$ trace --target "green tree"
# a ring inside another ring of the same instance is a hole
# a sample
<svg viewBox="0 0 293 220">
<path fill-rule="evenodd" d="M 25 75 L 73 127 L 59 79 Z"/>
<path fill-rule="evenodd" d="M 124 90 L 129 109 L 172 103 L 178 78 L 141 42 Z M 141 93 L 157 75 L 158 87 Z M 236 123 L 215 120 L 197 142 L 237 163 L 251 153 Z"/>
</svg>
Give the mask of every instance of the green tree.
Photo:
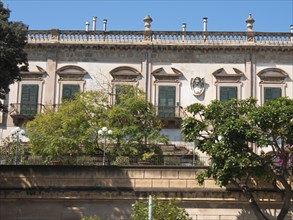
<svg viewBox="0 0 293 220">
<path fill-rule="evenodd" d="M 58 111 L 48 110 L 46 112 L 36 115 L 35 119 L 27 123 L 26 128 L 30 146 L 34 155 L 39 155 L 48 160 L 56 159 L 69 154 L 78 156 L 84 153 L 94 153 L 98 146 L 97 143 L 98 136 L 97 131 L 102 126 L 101 122 L 106 116 L 106 110 L 105 105 L 107 98 L 100 92 L 89 91 L 84 93 L 77 94 L 75 99 L 70 101 L 66 101 L 59 107 Z"/>
<path fill-rule="evenodd" d="M 160 135 L 161 126 L 161 122 L 156 115 L 154 106 L 150 103 L 146 101 L 144 92 L 136 87 L 124 85 L 120 89 L 121 93 L 115 97 L 120 100 L 107 111 L 107 126 L 113 130 L 113 138 L 115 139 L 116 143 L 113 153 L 120 156 L 125 156 L 136 155 L 141 158 L 147 155 L 160 154 L 160 150 L 158 147 L 158 143 L 166 143 L 169 139 L 164 135 Z"/>
<path fill-rule="evenodd" d="M 175 200 L 171 200 L 163 202 L 164 201 L 158 201 L 158 199 L 154 198 L 152 202 L 152 214 L 153 220 L 191 220 L 191 219 L 185 209 L 181 208 L 178 206 L 176 201 Z M 136 203 L 132 205 L 133 207 L 133 211 L 131 215 L 131 220 L 147 220 L 148 218 L 148 202 L 134 202 Z"/>
<path fill-rule="evenodd" d="M 9 21 L 10 10 L 4 7 L 2 1 L 0 1 L 0 111 L 7 110 L 1 100 L 5 99 L 6 94 L 9 92 L 9 85 L 20 79 L 19 76 L 21 70 L 27 70 L 28 63 L 27 60 L 27 56 L 24 50 L 26 43 L 26 37 L 27 29 L 25 25 L 21 22 L 13 22 Z"/>
<path fill-rule="evenodd" d="M 182 126 L 182 132 L 185 137 L 186 141 L 194 142 L 197 148 L 211 157 L 211 163 L 207 170 L 198 176 L 198 182 L 203 183 L 205 177 L 211 177 L 215 179 L 216 183 L 222 186 L 226 186 L 230 183 L 237 184 L 246 196 L 251 207 L 258 219 L 266 219 L 253 195 L 253 190 L 247 182 L 253 178 L 256 181 L 265 181 L 271 183 L 276 188 L 276 192 L 282 193 L 283 197 L 283 204 L 280 212 L 277 217 L 278 220 L 284 219 L 290 208 L 290 201 L 292 197 L 292 190 L 290 185 L 287 181 L 293 174 L 288 171 L 292 169 L 293 141 L 293 99 L 281 98 L 265 102 L 263 106 L 257 106 L 257 101 L 251 98 L 246 100 L 231 100 L 227 102 L 213 101 L 210 105 L 206 106 L 199 104 L 194 104 L 186 108 L 192 115 L 184 120 Z M 254 148 L 259 150 L 260 154 L 255 153 Z"/>
<path fill-rule="evenodd" d="M 121 102 L 112 106 L 108 105 L 108 98 L 106 94 L 102 92 L 90 91 L 78 94 L 74 100 L 67 101 L 62 104 L 57 112 L 50 110 L 36 116 L 35 119 L 26 124 L 27 135 L 30 140 L 29 144 L 34 155 L 39 155 L 48 160 L 57 159 L 69 154 L 78 156 L 84 153 L 97 153 L 97 150 L 103 151 L 103 145 L 97 133 L 99 129 L 105 126 L 113 130 L 112 141 L 114 147 L 108 149 L 108 152 L 118 156 L 142 155 L 145 153 L 159 153 L 157 142 L 166 141 L 166 137 L 160 134 L 160 122 L 156 117 L 153 107 L 145 100 L 143 93 L 135 87 L 125 87 L 124 93 L 120 96 Z M 147 137 L 147 146 L 144 138 Z"/>
</svg>

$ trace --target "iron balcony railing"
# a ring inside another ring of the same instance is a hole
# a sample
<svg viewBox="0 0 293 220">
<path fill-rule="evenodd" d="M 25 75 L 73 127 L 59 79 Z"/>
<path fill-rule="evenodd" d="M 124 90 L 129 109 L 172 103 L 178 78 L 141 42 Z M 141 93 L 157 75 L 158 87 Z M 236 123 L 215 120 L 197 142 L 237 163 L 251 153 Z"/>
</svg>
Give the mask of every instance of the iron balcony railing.
<svg viewBox="0 0 293 220">
<path fill-rule="evenodd" d="M 186 116 L 186 112 L 185 114 L 183 107 L 179 106 L 156 106 L 156 113 L 159 118 L 166 119 L 184 118 Z"/>
<path fill-rule="evenodd" d="M 37 114 L 37 113 L 44 112 L 46 108 L 45 107 L 43 104 L 31 103 L 11 103 L 9 109 L 9 114 L 12 116 L 33 116 Z"/>
</svg>

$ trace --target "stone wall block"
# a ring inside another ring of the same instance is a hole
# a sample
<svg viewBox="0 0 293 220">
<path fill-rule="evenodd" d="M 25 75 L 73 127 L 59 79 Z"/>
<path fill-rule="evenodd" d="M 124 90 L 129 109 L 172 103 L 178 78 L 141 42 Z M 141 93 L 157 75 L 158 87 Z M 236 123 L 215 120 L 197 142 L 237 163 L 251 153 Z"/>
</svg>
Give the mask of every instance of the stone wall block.
<svg viewBox="0 0 293 220">
<path fill-rule="evenodd" d="M 146 170 L 144 171 L 145 175 L 144 173 L 144 178 L 158 178 L 158 179 L 162 178 L 162 174 L 161 170 Z"/>
<path fill-rule="evenodd" d="M 170 179 L 170 188 L 187 188 L 187 181 L 185 180 L 178 180 Z"/>
<path fill-rule="evenodd" d="M 170 187 L 170 180 L 164 179 L 152 179 L 152 187 L 155 188 L 162 188 L 166 189 L 164 188 L 169 189 Z"/>
<path fill-rule="evenodd" d="M 136 178 L 134 179 L 139 178 L 144 178 L 144 176 L 145 172 L 142 170 L 128 170 L 127 174 L 129 178 Z"/>
<path fill-rule="evenodd" d="M 162 176 L 163 180 L 165 178 L 169 179 L 167 178 L 174 179 L 178 179 L 179 177 L 179 173 L 178 175 L 179 171 L 177 170 L 163 170 L 162 172 Z"/>
<path fill-rule="evenodd" d="M 134 188 L 152 188 L 152 180 L 150 179 L 136 179 L 135 182 Z"/>
<path fill-rule="evenodd" d="M 188 189 L 199 188 L 203 188 L 204 186 L 203 185 L 199 185 L 197 181 L 198 180 L 193 179 L 195 180 L 191 180 L 189 179 L 185 181 L 187 182 L 187 187 Z"/>
<path fill-rule="evenodd" d="M 195 171 L 193 170 L 190 170 L 186 171 L 180 171 L 179 174 L 179 179 L 194 179 L 196 178 Z"/>
</svg>

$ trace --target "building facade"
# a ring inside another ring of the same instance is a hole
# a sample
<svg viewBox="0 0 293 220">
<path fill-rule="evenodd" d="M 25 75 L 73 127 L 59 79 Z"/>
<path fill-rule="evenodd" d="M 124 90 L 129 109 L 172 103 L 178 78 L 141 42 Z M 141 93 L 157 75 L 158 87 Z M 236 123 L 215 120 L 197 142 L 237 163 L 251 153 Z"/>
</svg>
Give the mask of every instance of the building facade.
<svg viewBox="0 0 293 220">
<path fill-rule="evenodd" d="M 17 126 L 22 126 L 27 120 L 31 120 L 37 112 L 42 112 L 49 108 L 58 108 L 64 99 L 70 97 L 77 91 L 82 91 L 102 89 L 106 90 L 110 93 L 109 99 L 113 101 L 120 85 L 125 84 L 135 85 L 146 92 L 146 98 L 156 106 L 157 114 L 162 120 L 164 125 L 163 133 L 168 135 L 171 143 L 183 146 L 187 146 L 180 133 L 180 124 L 185 115 L 185 108 L 192 103 L 208 104 L 215 99 L 225 101 L 232 98 L 245 99 L 251 97 L 256 98 L 261 106 L 266 100 L 284 96 L 293 97 L 293 25 L 287 33 L 272 33 L 254 32 L 253 27 L 254 20 L 250 14 L 246 20 L 247 28 L 244 32 L 213 32 L 207 31 L 207 19 L 204 17 L 203 32 L 186 31 L 186 24 L 182 24 L 182 31 L 151 31 L 152 18 L 148 16 L 144 17 L 144 31 L 108 31 L 104 20 L 104 30 L 98 31 L 94 28 L 90 31 L 88 22 L 85 31 L 63 31 L 56 29 L 45 31 L 28 31 L 28 43 L 26 49 L 29 61 L 29 72 L 21 72 L 21 81 L 13 84 L 5 102 L 9 107 L 9 114 L 0 114 L 0 139 L 10 136 L 10 131 Z"/>
</svg>

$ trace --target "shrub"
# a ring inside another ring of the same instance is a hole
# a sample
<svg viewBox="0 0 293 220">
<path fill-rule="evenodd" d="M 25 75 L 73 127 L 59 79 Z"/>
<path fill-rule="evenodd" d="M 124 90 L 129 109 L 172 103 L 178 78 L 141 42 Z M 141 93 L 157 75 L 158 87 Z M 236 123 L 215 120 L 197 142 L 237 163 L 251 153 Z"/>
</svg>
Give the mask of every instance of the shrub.
<svg viewBox="0 0 293 220">
<path fill-rule="evenodd" d="M 163 201 L 158 201 L 157 198 L 153 198 L 152 205 L 153 205 L 152 214 L 153 220 L 191 220 L 191 219 L 186 211 L 182 208 L 178 206 L 177 207 L 177 202 L 175 200 Z M 133 204 L 133 212 L 131 216 L 131 220 L 147 220 L 148 218 L 148 202 L 135 202 L 135 204 Z"/>
</svg>

